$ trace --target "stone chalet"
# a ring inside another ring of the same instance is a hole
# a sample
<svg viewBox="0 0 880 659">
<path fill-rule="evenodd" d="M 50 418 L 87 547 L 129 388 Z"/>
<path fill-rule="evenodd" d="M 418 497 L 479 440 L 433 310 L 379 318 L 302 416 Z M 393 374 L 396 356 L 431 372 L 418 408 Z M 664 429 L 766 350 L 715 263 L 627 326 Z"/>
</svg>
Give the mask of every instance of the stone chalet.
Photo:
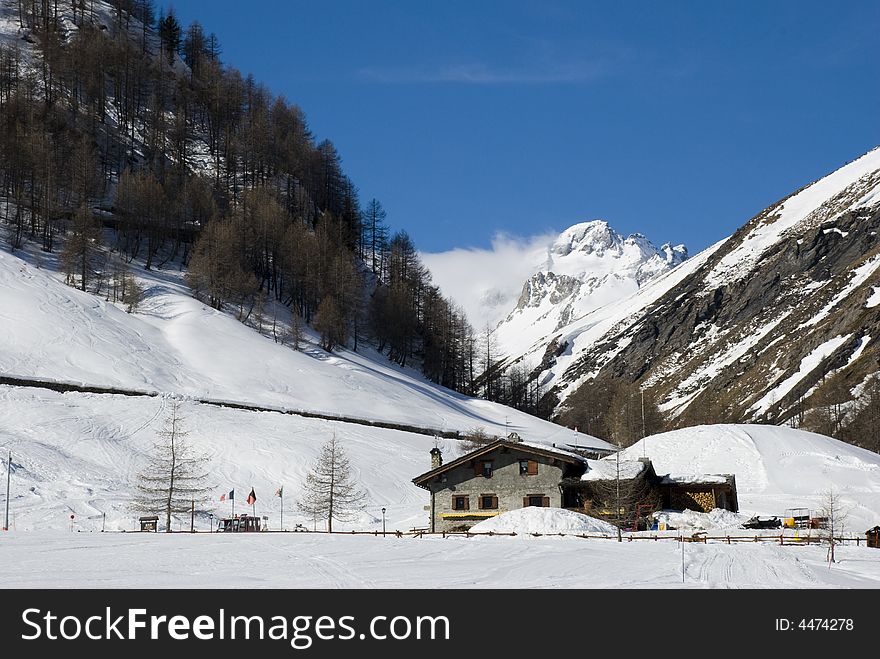
<svg viewBox="0 0 880 659">
<path fill-rule="evenodd" d="M 685 477 L 657 476 L 649 459 L 617 461 L 612 457 L 599 460 L 585 457 L 596 453 L 526 442 L 513 437 L 493 441 L 444 465 L 441 452 L 437 447 L 431 450 L 431 470 L 413 479 L 414 484 L 430 492 L 430 532 L 447 532 L 464 530 L 478 522 L 506 511 L 531 506 L 566 508 L 582 511 L 590 507 L 599 516 L 608 503 L 602 495 L 610 481 L 625 483 L 641 498 L 637 509 L 643 513 L 666 508 L 708 511 L 716 507 L 737 511 L 735 479 L 732 475 L 689 476 Z"/>
</svg>

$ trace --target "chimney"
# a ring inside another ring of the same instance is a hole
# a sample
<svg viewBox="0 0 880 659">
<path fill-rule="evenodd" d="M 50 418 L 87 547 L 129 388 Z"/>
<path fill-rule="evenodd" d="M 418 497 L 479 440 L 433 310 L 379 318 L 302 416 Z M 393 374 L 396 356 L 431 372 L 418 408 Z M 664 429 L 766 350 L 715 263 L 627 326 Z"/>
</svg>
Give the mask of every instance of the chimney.
<svg viewBox="0 0 880 659">
<path fill-rule="evenodd" d="M 442 453 L 438 447 L 433 447 L 430 452 L 431 458 L 431 465 L 432 469 L 436 469 L 442 466 L 443 462 Z"/>
</svg>

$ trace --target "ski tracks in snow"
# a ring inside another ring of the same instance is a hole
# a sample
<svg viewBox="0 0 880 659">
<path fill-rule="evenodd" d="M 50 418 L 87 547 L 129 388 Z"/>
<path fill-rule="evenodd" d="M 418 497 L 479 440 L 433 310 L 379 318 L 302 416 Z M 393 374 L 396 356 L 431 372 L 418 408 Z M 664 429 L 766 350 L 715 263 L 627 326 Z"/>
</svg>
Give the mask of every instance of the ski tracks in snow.
<svg viewBox="0 0 880 659">
<path fill-rule="evenodd" d="M 774 553 L 773 560 L 768 560 L 765 551 L 756 552 L 753 545 L 728 545 L 712 543 L 706 545 L 686 544 L 685 585 L 699 584 L 713 588 L 766 588 L 783 586 L 794 588 L 816 587 L 820 584 L 813 571 L 798 558 L 799 547 L 763 547 Z"/>
</svg>

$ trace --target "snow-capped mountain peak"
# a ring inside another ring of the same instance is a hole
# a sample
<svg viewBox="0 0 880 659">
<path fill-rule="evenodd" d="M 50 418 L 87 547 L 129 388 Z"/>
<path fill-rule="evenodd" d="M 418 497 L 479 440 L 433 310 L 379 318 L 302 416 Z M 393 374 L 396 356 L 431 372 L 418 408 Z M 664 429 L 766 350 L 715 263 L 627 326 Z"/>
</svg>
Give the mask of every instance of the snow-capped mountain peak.
<svg viewBox="0 0 880 659">
<path fill-rule="evenodd" d="M 560 256 L 566 256 L 572 252 L 594 253 L 600 256 L 608 249 L 619 248 L 623 241 L 622 237 L 613 230 L 605 220 L 594 220 L 574 225 L 563 231 L 550 247 L 550 253 Z"/>
<path fill-rule="evenodd" d="M 537 342 L 550 340 L 557 329 L 604 305 L 633 293 L 648 281 L 674 267 L 687 258 L 687 249 L 682 245 L 673 246 L 667 243 L 658 249 L 643 235 L 638 233 L 625 237 L 618 233 L 605 220 L 594 220 L 576 224 L 561 232 L 546 249 L 546 258 L 523 284 L 518 300 L 509 314 L 497 327 L 496 336 L 502 352 L 510 355 L 519 354 Z"/>
</svg>

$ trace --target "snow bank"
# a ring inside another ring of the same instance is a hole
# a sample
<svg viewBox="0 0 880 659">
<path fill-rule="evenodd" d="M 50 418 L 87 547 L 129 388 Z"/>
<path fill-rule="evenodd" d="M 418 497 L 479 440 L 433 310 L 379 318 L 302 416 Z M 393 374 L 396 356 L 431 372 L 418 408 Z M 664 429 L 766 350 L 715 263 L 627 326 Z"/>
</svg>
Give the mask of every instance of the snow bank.
<svg viewBox="0 0 880 659">
<path fill-rule="evenodd" d="M 623 451 L 621 458 L 633 459 L 646 454 L 651 458 L 657 474 L 680 473 L 731 474 L 735 476 L 740 510 L 744 514 L 782 517 L 787 508 L 804 507 L 817 511 L 822 507 L 825 493 L 833 487 L 840 496 L 848 510 L 847 530 L 859 533 L 880 523 L 880 455 L 822 435 L 785 427 L 751 425 L 715 425 L 691 427 L 648 437 Z"/>
<path fill-rule="evenodd" d="M 655 516 L 659 521 L 664 522 L 671 528 L 686 530 L 713 530 L 735 528 L 740 528 L 742 524 L 748 520 L 749 516 L 721 509 L 714 509 L 708 513 L 704 513 L 690 510 L 679 512 L 664 511 Z"/>
<path fill-rule="evenodd" d="M 617 533 L 616 527 L 604 521 L 577 512 L 557 508 L 527 507 L 506 512 L 478 523 L 470 529 L 475 532 L 496 532 L 526 534 L 534 533 L 549 534 Z"/>
</svg>

